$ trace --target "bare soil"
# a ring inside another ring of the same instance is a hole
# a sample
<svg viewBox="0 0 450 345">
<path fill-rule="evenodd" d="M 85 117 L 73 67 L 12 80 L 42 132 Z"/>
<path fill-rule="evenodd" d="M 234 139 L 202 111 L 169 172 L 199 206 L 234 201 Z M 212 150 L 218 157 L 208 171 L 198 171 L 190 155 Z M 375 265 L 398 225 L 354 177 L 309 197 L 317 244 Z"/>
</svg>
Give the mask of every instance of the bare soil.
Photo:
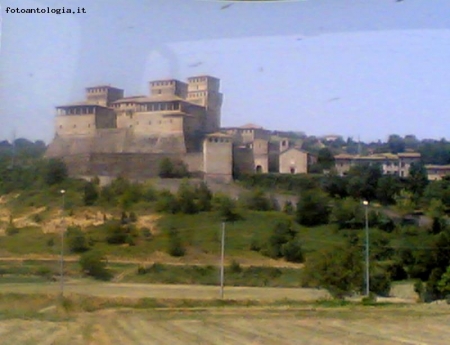
<svg viewBox="0 0 450 345">
<path fill-rule="evenodd" d="M 314 309 L 248 308 L 221 308 L 199 311 L 169 311 L 106 310 L 80 314 L 72 321 L 53 322 L 32 320 L 8 320 L 0 322 L 0 338 L 2 344 L 126 344 L 221 344 L 272 344 L 281 345 L 285 344 L 334 345 L 349 344 L 382 345 L 446 345 L 450 336 L 450 313 L 447 307 L 423 306 L 373 308 Z"/>
</svg>

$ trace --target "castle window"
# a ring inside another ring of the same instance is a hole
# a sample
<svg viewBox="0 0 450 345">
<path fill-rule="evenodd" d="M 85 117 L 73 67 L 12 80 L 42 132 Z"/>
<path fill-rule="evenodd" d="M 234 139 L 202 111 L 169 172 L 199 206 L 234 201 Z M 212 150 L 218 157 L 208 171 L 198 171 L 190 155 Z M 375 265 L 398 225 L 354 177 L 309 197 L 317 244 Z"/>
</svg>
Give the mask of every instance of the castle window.
<svg viewBox="0 0 450 345">
<path fill-rule="evenodd" d="M 92 125 L 88 124 L 88 128 L 92 127 L 90 126 Z"/>
<path fill-rule="evenodd" d="M 129 125 L 130 128 L 134 127 L 132 126 L 134 125 Z"/>
<path fill-rule="evenodd" d="M 215 137 L 214 142 L 217 143 L 218 141 L 217 137 L 216 139 Z"/>
<path fill-rule="evenodd" d="M 209 142 L 212 142 L 213 141 L 212 138 L 209 138 Z"/>
<path fill-rule="evenodd" d="M 163 122 L 160 120 L 159 123 L 160 124 Z"/>
<path fill-rule="evenodd" d="M 73 125 L 73 128 L 76 128 L 76 125 Z"/>
<path fill-rule="evenodd" d="M 61 129 L 64 127 L 61 125 L 58 127 Z"/>
<path fill-rule="evenodd" d="M 136 125 L 139 125 L 139 122 L 136 122 Z"/>
<path fill-rule="evenodd" d="M 151 125 L 152 123 L 150 120 L 148 124 Z"/>
</svg>

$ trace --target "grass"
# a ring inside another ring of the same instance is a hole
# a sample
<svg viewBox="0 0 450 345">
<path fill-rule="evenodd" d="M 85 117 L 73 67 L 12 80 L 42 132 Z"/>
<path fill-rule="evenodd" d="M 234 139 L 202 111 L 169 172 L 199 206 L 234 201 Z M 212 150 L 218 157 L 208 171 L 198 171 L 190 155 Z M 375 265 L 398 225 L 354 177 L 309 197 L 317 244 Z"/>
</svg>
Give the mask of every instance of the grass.
<svg viewBox="0 0 450 345">
<path fill-rule="evenodd" d="M 212 285 L 217 285 L 219 276 L 219 268 L 214 266 L 182 265 L 167 265 L 156 263 L 146 267 L 140 267 L 132 274 L 126 276 L 122 281 L 136 283 L 185 284 Z M 240 267 L 237 269 L 229 266 L 225 268 L 225 285 L 230 286 L 289 287 L 301 287 L 301 269 L 266 267 Z"/>
</svg>

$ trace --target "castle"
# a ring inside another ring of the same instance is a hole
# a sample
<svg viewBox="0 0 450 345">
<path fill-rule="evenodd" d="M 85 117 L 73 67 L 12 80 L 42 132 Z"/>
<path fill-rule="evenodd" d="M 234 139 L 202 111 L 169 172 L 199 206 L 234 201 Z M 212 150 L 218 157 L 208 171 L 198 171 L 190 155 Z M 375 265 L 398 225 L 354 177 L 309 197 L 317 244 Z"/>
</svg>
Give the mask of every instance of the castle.
<svg viewBox="0 0 450 345">
<path fill-rule="evenodd" d="M 223 98 L 220 88 L 220 80 L 211 76 L 195 76 L 187 79 L 187 83 L 175 79 L 150 81 L 149 86 L 149 95 L 124 97 L 124 90 L 115 87 L 104 85 L 86 88 L 86 101 L 56 107 L 57 113 L 55 119 L 55 137 L 47 149 L 46 156 L 64 159 L 72 176 L 121 176 L 137 179 L 158 176 L 159 162 L 166 157 L 175 160 L 183 161 L 193 174 L 201 177 L 228 182 L 232 179 L 233 173 L 266 172 L 297 173 L 306 173 L 309 164 L 313 163 L 314 157 L 298 148 L 295 143 L 286 138 L 272 136 L 270 132 L 255 125 L 248 125 L 241 127 L 221 128 L 221 109 Z"/>
</svg>

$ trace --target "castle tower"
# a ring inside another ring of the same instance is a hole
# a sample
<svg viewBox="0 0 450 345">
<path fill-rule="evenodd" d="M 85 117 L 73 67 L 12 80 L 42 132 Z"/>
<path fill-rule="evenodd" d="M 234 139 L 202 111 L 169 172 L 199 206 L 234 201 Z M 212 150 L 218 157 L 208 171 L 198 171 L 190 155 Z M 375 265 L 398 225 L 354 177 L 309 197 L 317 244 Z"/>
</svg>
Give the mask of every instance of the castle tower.
<svg viewBox="0 0 450 345">
<path fill-rule="evenodd" d="M 124 97 L 124 90 L 117 88 L 105 85 L 90 87 L 86 88 L 86 96 L 87 102 L 95 104 L 106 107 L 110 107 L 112 102 L 116 101 Z"/>
<path fill-rule="evenodd" d="M 206 117 L 204 127 L 205 132 L 214 132 L 220 130 L 221 118 L 221 108 L 223 99 L 223 95 L 219 92 L 220 84 L 220 80 L 217 78 L 209 76 L 197 76 L 188 78 L 188 88 L 187 101 L 206 107 Z"/>
<path fill-rule="evenodd" d="M 158 80 L 149 82 L 151 96 L 156 96 L 161 95 L 168 96 L 166 95 L 176 96 L 185 99 L 187 95 L 188 84 L 175 79 L 171 79 L 169 80 Z"/>
<path fill-rule="evenodd" d="M 218 181 L 227 182 L 232 181 L 232 166 L 233 162 L 232 143 L 232 138 L 226 134 L 220 133 L 214 133 L 206 136 L 206 137 L 203 143 L 203 167 L 206 179 L 210 179 Z"/>
</svg>

